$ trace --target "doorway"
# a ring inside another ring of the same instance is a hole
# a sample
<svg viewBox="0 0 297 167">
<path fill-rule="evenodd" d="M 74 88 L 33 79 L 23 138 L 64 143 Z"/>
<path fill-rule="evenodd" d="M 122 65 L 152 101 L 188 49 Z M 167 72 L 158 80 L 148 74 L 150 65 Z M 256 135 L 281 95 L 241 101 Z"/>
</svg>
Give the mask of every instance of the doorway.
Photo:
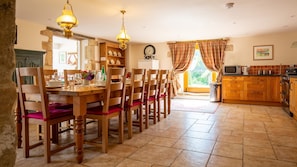
<svg viewBox="0 0 297 167">
<path fill-rule="evenodd" d="M 199 49 L 196 49 L 194 55 L 193 60 L 189 68 L 184 74 L 184 90 L 185 92 L 196 93 L 204 93 L 208 94 L 210 91 L 209 84 L 213 81 L 216 76 L 216 73 L 211 71 L 207 69 L 203 62 L 200 51 Z"/>
<path fill-rule="evenodd" d="M 53 69 L 57 69 L 59 73 L 62 73 L 64 69 L 80 69 L 80 50 L 80 40 L 74 39 L 68 39 L 63 37 L 53 36 Z"/>
</svg>

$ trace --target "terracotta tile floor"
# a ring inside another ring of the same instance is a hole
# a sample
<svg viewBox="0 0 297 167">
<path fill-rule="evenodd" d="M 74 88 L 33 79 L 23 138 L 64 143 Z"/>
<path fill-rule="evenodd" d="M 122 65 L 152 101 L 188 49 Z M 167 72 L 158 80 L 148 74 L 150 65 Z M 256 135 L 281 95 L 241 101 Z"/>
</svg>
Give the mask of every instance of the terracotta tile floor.
<svg viewBox="0 0 297 167">
<path fill-rule="evenodd" d="M 288 116 L 280 107 L 274 107 L 250 105 L 221 104 L 215 113 L 211 114 L 205 113 L 173 111 L 169 117 L 160 121 L 156 125 L 152 125 L 141 133 L 138 133 L 136 127 L 133 138 L 129 140 L 126 138 L 123 144 L 117 144 L 117 138 L 113 135 L 110 136 L 109 152 L 102 155 L 100 147 L 89 145 L 84 145 L 84 161 L 80 164 L 76 164 L 74 149 L 70 148 L 52 156 L 52 163 L 48 164 L 44 164 L 43 153 L 43 147 L 41 146 L 32 151 L 30 157 L 26 159 L 22 157 L 22 149 L 18 149 L 17 156 L 16 167 L 37 166 L 52 167 L 86 167 L 90 166 L 113 167 L 202 167 L 297 167 L 297 121 Z M 88 127 L 88 135 L 93 131 Z M 64 138 L 65 139 L 72 135 L 67 134 Z M 34 126 L 31 132 L 35 133 Z"/>
</svg>

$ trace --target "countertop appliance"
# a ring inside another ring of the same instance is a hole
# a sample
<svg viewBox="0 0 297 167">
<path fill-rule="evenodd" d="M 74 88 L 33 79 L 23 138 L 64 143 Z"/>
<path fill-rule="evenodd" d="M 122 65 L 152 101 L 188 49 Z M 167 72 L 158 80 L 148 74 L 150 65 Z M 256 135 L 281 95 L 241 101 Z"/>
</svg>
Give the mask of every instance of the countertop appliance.
<svg viewBox="0 0 297 167">
<path fill-rule="evenodd" d="M 293 114 L 290 110 L 289 108 L 290 102 L 290 77 L 293 75 L 297 75 L 297 67 L 288 67 L 290 68 L 286 68 L 285 73 L 284 75 L 281 75 L 281 89 L 282 87 L 281 94 L 281 99 L 283 110 L 289 114 L 291 116 L 293 116 Z"/>
<path fill-rule="evenodd" d="M 237 65 L 226 65 L 228 66 L 224 66 L 223 70 L 223 74 L 226 75 L 242 75 L 242 70 L 241 66 Z"/>
<path fill-rule="evenodd" d="M 242 70 L 243 75 L 248 75 L 249 66 L 248 68 L 248 66 L 244 66 L 243 65 Z"/>
</svg>

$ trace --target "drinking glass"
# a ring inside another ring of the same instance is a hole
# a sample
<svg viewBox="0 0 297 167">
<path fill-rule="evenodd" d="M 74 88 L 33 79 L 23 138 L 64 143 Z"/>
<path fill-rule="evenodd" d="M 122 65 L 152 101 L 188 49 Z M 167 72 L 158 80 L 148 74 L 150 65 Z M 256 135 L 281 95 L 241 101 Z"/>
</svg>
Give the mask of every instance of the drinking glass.
<svg viewBox="0 0 297 167">
<path fill-rule="evenodd" d="M 75 78 L 73 76 L 69 76 L 71 77 L 68 77 L 68 81 L 70 90 L 73 90 L 75 85 Z"/>
<path fill-rule="evenodd" d="M 75 79 L 75 81 L 77 85 L 81 85 L 82 83 L 82 74 L 80 73 L 75 73 L 74 77 Z"/>
</svg>

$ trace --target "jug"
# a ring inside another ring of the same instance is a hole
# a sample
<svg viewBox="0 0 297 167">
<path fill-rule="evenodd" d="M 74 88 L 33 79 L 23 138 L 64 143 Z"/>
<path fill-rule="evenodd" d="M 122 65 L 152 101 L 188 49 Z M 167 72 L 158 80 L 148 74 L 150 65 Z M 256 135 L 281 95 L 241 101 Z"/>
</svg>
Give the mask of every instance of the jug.
<svg viewBox="0 0 297 167">
<path fill-rule="evenodd" d="M 242 68 L 243 72 L 243 75 L 248 75 L 248 67 L 247 66 L 243 66 Z"/>
</svg>

